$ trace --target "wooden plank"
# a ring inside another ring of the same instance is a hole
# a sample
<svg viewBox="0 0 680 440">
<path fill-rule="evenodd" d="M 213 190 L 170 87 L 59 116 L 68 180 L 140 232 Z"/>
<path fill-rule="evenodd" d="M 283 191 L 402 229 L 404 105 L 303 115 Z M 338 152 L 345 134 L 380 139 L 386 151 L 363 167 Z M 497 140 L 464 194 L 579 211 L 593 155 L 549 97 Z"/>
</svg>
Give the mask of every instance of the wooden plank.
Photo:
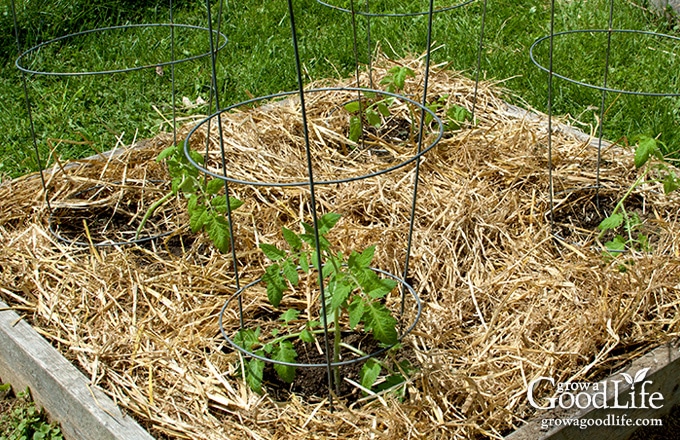
<svg viewBox="0 0 680 440">
<path fill-rule="evenodd" d="M 78 440 L 153 440 L 152 436 L 138 425 L 131 417 L 124 415 L 108 396 L 99 389 L 90 385 L 84 375 L 13 311 L 7 309 L 7 305 L 0 301 L 0 376 L 3 380 L 12 384 L 14 389 L 19 391 L 29 387 L 34 401 L 45 409 L 51 417 L 60 422 L 65 438 Z"/>
<path fill-rule="evenodd" d="M 662 13 L 666 12 L 669 8 L 673 10 L 676 14 L 680 14 L 680 0 L 652 0 L 651 2 L 652 6 L 659 12 Z"/>
<path fill-rule="evenodd" d="M 607 390 L 606 399 L 607 405 L 598 404 L 596 409 L 593 404 L 581 410 L 574 406 L 572 410 L 561 409 L 558 404 L 555 409 L 542 411 L 525 425 L 505 438 L 507 440 L 590 440 L 594 439 L 625 440 L 641 426 L 635 426 L 638 420 L 660 419 L 669 413 L 674 406 L 680 404 L 680 344 L 678 342 L 660 347 L 632 362 L 630 366 L 597 383 L 597 390 Z M 601 426 L 580 426 L 575 423 L 585 423 L 590 420 L 603 422 Z M 625 377 L 635 379 L 639 372 L 646 373 L 638 375 L 639 381 L 635 382 L 636 390 L 632 389 Z M 649 405 L 649 398 L 656 393 L 660 393 L 652 403 L 661 408 L 656 409 Z M 598 391 L 592 389 L 587 392 L 592 398 Z M 554 420 L 560 420 L 560 426 L 546 426 L 554 423 Z M 574 424 L 565 426 L 563 420 L 572 420 Z M 643 404 L 640 397 L 643 390 L 646 394 Z M 582 396 L 584 404 L 588 401 L 586 396 Z M 631 392 L 636 401 L 631 403 Z M 575 391 L 571 394 L 577 395 L 581 391 Z"/>
</svg>

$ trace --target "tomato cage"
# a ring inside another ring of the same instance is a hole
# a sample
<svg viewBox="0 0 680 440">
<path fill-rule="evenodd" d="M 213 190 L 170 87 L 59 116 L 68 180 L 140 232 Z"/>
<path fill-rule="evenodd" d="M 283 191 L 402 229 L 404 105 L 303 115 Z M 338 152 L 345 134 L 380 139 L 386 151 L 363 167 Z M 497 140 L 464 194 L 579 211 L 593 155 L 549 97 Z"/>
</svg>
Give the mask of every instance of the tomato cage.
<svg viewBox="0 0 680 440">
<path fill-rule="evenodd" d="M 560 242 L 598 248 L 611 255 L 629 251 L 643 251 L 654 243 L 654 232 L 646 226 L 651 218 L 645 207 L 647 202 L 671 192 L 677 188 L 679 182 L 671 162 L 666 160 L 659 133 L 627 133 L 614 142 L 605 140 L 607 123 L 613 119 L 612 114 L 626 111 L 624 104 L 614 110 L 617 101 L 649 99 L 674 101 L 680 94 L 679 64 L 680 40 L 677 36 L 637 29 L 617 29 L 614 0 L 609 2 L 607 26 L 603 28 L 555 30 L 555 20 L 559 10 L 552 1 L 549 34 L 536 40 L 530 48 L 530 58 L 537 67 L 548 74 L 547 103 L 547 145 L 549 182 L 549 220 L 555 239 Z M 555 151 L 554 137 L 565 128 L 552 119 L 556 107 L 568 100 L 585 99 L 597 110 L 594 117 L 595 132 L 584 143 L 582 163 L 576 173 L 559 166 L 559 152 Z M 625 150 L 635 148 L 635 159 L 628 164 L 621 164 Z M 640 74 L 650 80 L 645 90 L 638 87 Z M 654 72 L 649 72 L 645 66 L 654 66 Z M 631 183 L 626 183 L 626 177 L 631 177 Z"/>
<path fill-rule="evenodd" d="M 153 207 L 154 202 L 170 190 L 168 182 L 150 178 L 141 167 L 115 172 L 112 166 L 104 175 L 87 174 L 88 161 L 124 162 L 141 148 L 149 146 L 147 140 L 138 140 L 135 133 L 129 146 L 124 140 L 125 131 L 116 133 L 115 121 L 106 121 L 101 127 L 81 126 L 75 114 L 50 115 L 43 107 L 44 103 L 59 99 L 80 100 L 84 111 L 94 108 L 125 106 L 126 99 L 141 99 L 152 87 L 164 90 L 164 101 L 157 103 L 156 113 L 169 109 L 170 117 L 161 116 L 164 123 L 172 127 L 173 142 L 177 144 L 177 88 L 174 70 L 209 57 L 226 46 L 227 38 L 222 32 L 208 37 L 209 27 L 175 23 L 173 15 L 173 4 L 170 0 L 168 22 L 117 25 L 85 30 L 50 39 L 22 51 L 15 8 L 12 2 L 19 56 L 14 64 L 21 73 L 35 162 L 40 170 L 40 179 L 48 212 L 48 229 L 59 242 L 86 247 L 103 247 L 145 243 L 175 232 L 171 220 L 178 214 L 171 206 Z M 95 155 L 83 161 L 62 166 L 59 155 L 74 145 L 91 145 Z M 41 127 L 58 119 L 77 128 L 80 139 L 63 139 Z M 106 85 L 126 80 L 136 82 L 136 89 L 128 89 L 125 96 L 111 95 Z M 42 96 L 40 88 L 42 83 L 61 82 L 64 96 Z M 90 133 L 112 133 L 113 148 L 105 141 L 97 142 Z M 213 37 L 218 41 L 211 51 L 205 51 L 206 41 Z M 104 45 L 97 43 L 102 39 L 118 41 L 118 45 Z M 136 117 L 129 113 L 118 117 L 123 120 Z M 140 124 L 148 125 L 150 121 L 140 120 Z M 138 163 L 146 159 L 138 156 Z M 102 59 L 109 60 L 103 66 Z M 152 214 L 145 218 L 146 211 Z"/>
</svg>

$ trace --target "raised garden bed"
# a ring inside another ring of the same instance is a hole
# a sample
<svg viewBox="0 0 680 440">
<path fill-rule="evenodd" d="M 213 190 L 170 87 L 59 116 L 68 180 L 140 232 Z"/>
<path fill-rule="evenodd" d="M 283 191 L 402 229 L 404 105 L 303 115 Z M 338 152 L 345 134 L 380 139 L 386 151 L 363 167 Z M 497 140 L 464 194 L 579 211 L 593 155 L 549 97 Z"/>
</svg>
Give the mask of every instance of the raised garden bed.
<svg viewBox="0 0 680 440">
<path fill-rule="evenodd" d="M 581 218 L 565 216 L 560 226 L 572 234 L 557 241 L 550 231 L 545 121 L 511 113 L 496 89 L 484 83 L 477 106 L 477 125 L 454 132 L 424 157 L 410 277 L 424 305 L 423 317 L 401 351 L 414 367 L 402 393 L 339 400 L 331 413 L 323 395 L 303 396 L 294 393 L 285 401 L 279 401 L 273 383 L 265 383 L 265 395 L 254 394 L 244 383 L 237 353 L 225 347 L 216 318 L 227 297 L 235 292 L 230 258 L 215 251 L 202 236 L 188 235 L 182 215 L 174 216 L 174 234 L 139 247 L 81 248 L 61 243 L 46 231 L 46 215 L 36 180 L 25 178 L 0 187 L 0 197 L 10 202 L 0 220 L 1 297 L 20 313 L 115 402 L 150 427 L 151 435 L 175 438 L 369 438 L 375 436 L 445 438 L 502 437 L 524 424 L 535 412 L 526 398 L 527 383 L 540 376 L 559 381 L 597 382 L 660 345 L 676 340 L 680 332 L 679 202 L 677 196 L 666 197 L 653 185 L 635 190 L 654 244 L 649 251 L 604 258 L 595 240 L 599 232 L 583 227 Z M 335 185 L 319 192 L 322 207 L 344 214 L 333 239 L 355 249 L 377 244 L 376 261 L 380 268 L 399 274 L 411 195 L 403 186 L 413 178 L 410 167 L 367 180 Z M 234 193 L 246 202 L 235 214 L 237 257 L 247 280 L 261 276 L 265 260 L 256 247 L 259 242 L 283 243 L 279 226 L 296 227 L 299 214 L 307 212 L 308 196 L 304 189 L 268 189 L 234 186 Z M 235 116 L 229 130 L 230 148 L 240 148 L 237 118 L 251 117 L 265 133 L 242 153 L 244 164 L 229 163 L 246 177 L 260 171 L 276 175 L 283 151 L 294 149 L 301 133 L 284 122 L 294 116 L 294 107 L 245 110 Z M 553 136 L 555 190 L 568 190 L 593 184 L 595 153 L 588 141 L 566 129 Z M 604 151 L 603 184 L 607 193 L 619 198 L 636 178 L 632 151 L 614 145 Z M 471 109 L 473 83 L 451 72 L 436 71 L 433 78 L 433 96 L 448 95 L 451 102 Z M 318 151 L 320 173 L 354 172 L 385 163 L 340 155 L 338 148 Z M 77 179 L 99 179 L 102 165 L 93 162 L 69 173 L 55 173 L 49 182 L 57 188 Z M 109 169 L 145 170 L 164 145 L 159 141 L 134 157 L 148 157 L 147 162 L 109 161 Z M 262 314 L 266 295 L 263 289 L 245 304 L 246 313 Z M 580 213 L 582 201 L 565 197 L 560 206 Z M 148 180 L 168 179 L 161 167 L 145 175 Z M 419 76 L 409 81 L 406 93 L 418 96 Z M 226 316 L 225 328 L 238 329 L 238 316 Z M 289 174 L 297 170 L 293 153 L 286 164 Z M 179 212 L 185 201 L 175 200 Z"/>
</svg>

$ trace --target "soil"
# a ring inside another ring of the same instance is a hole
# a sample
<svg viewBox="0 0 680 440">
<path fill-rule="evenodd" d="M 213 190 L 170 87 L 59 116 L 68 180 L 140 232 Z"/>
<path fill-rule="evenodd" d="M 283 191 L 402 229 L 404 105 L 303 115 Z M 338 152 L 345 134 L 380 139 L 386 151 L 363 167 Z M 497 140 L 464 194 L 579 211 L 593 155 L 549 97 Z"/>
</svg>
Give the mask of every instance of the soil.
<svg viewBox="0 0 680 440">
<path fill-rule="evenodd" d="M 63 238 L 74 240 L 86 241 L 88 234 L 94 243 L 100 242 L 119 235 L 121 231 L 128 231 L 134 234 L 134 229 L 129 225 L 134 215 L 121 209 L 114 210 L 112 207 L 98 207 L 80 210 L 75 210 L 60 208 L 55 210 L 52 215 L 52 225 Z"/>
<path fill-rule="evenodd" d="M 600 192 L 599 195 L 594 187 L 576 191 L 569 195 L 571 201 L 555 208 L 554 219 L 556 234 L 563 238 L 570 238 L 582 232 L 598 232 L 598 226 L 613 210 L 619 200 L 612 195 Z M 625 208 L 629 214 L 636 213 L 643 219 L 643 206 L 644 202 L 643 197 L 637 194 L 632 194 L 625 200 Z M 556 196 L 560 198 L 564 196 Z"/>
<path fill-rule="evenodd" d="M 59 236 L 68 241 L 101 243 L 106 242 L 114 243 L 134 240 L 137 227 L 146 209 L 142 200 L 141 192 L 134 189 L 128 190 L 122 195 L 115 194 L 112 188 L 99 185 L 76 193 L 67 200 L 72 206 L 55 208 L 52 212 L 50 218 L 51 227 Z M 147 223 L 140 236 L 144 237 L 165 232 L 156 223 L 159 216 L 157 212 Z M 154 201 L 153 197 L 148 199 L 148 204 Z M 106 203 L 99 204 L 103 199 Z"/>
<path fill-rule="evenodd" d="M 288 400 L 293 393 L 309 402 L 318 402 L 328 397 L 328 378 L 327 367 L 300 367 L 296 369 L 296 376 L 292 383 L 285 383 L 277 375 L 271 363 L 265 366 L 264 377 L 264 382 L 268 392 L 275 400 L 282 401 Z M 296 362 L 302 364 L 326 364 L 326 357 L 319 352 L 314 344 L 305 343 L 299 340 L 294 344 L 298 355 Z M 342 341 L 355 347 L 366 353 L 376 352 L 380 348 L 378 342 L 369 334 L 347 333 L 342 336 Z M 343 379 L 340 386 L 338 398 L 350 404 L 362 397 L 361 391 Z M 360 371 L 365 362 L 358 362 L 339 367 L 340 377 L 349 379 L 360 384 Z M 347 350 L 342 349 L 341 359 L 350 359 L 357 356 Z M 318 342 L 323 345 L 321 337 Z"/>
</svg>

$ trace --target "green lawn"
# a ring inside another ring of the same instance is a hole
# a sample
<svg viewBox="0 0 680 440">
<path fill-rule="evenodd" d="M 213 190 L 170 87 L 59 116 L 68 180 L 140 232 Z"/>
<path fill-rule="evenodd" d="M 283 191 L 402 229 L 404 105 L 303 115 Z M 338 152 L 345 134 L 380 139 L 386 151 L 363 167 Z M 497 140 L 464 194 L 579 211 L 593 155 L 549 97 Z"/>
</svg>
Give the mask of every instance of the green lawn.
<svg viewBox="0 0 680 440">
<path fill-rule="evenodd" d="M 118 138 L 127 143 L 170 128 L 163 120 L 171 116 L 171 71 L 166 66 L 161 75 L 154 69 L 100 76 L 59 77 L 32 74 L 27 79 L 41 156 L 79 157 L 115 147 Z M 222 107 L 256 96 L 294 89 L 296 84 L 287 2 L 266 0 L 225 1 L 222 28 L 229 40 L 218 61 Z M 550 1 L 489 0 L 481 76 L 500 80 L 512 92 L 511 101 L 525 102 L 545 112 L 547 101 L 547 76 L 529 60 L 529 46 L 549 31 Z M 169 22 L 168 2 L 120 0 L 34 1 L 16 0 L 23 48 L 72 32 L 124 23 Z M 55 44 L 26 60 L 38 70 L 64 71 L 103 70 L 169 59 L 170 49 L 168 29 L 100 32 L 92 38 L 74 38 L 58 48 Z M 295 9 L 305 80 L 351 75 L 354 68 L 351 15 L 319 5 L 315 0 L 295 0 Z M 0 174 L 14 177 L 37 169 L 24 103 L 21 78 L 12 64 L 17 55 L 9 0 L 0 5 L 0 126 L 6 137 L 0 148 Z M 611 87 L 650 91 L 680 91 L 680 45 L 675 41 L 628 35 L 613 39 Z M 608 138 L 637 134 L 659 135 L 670 150 L 680 150 L 680 99 L 607 94 L 605 128 Z M 481 17 L 482 1 L 436 15 L 433 32 L 435 44 L 434 62 L 450 62 L 450 67 L 474 74 Z M 573 34 L 555 40 L 555 71 L 571 78 L 601 84 L 603 34 Z M 370 21 L 371 36 L 389 57 L 400 57 L 425 51 L 426 16 L 401 18 L 375 18 Z M 557 0 L 556 32 L 573 29 L 606 28 L 609 13 L 607 0 Z M 209 100 L 210 71 L 207 59 L 182 63 L 175 68 L 178 116 L 207 112 L 206 105 L 185 109 L 180 98 Z M 649 30 L 680 36 L 677 18 L 665 18 L 647 11 L 644 1 L 617 1 L 613 28 Z M 601 97 L 599 92 L 556 79 L 554 112 L 572 115 L 587 123 L 594 123 Z M 198 54 L 208 49 L 206 33 L 177 30 L 176 57 Z M 174 22 L 206 26 L 207 19 L 203 2 L 175 1 Z M 373 6 L 390 9 L 394 3 L 408 11 L 427 9 L 427 1 L 372 1 Z M 367 61 L 366 20 L 359 18 L 360 61 Z M 547 64 L 546 44 L 537 48 L 537 57 Z M 451 4 L 436 0 L 435 7 Z M 348 0 L 332 0 L 337 4 L 348 4 Z"/>
</svg>

